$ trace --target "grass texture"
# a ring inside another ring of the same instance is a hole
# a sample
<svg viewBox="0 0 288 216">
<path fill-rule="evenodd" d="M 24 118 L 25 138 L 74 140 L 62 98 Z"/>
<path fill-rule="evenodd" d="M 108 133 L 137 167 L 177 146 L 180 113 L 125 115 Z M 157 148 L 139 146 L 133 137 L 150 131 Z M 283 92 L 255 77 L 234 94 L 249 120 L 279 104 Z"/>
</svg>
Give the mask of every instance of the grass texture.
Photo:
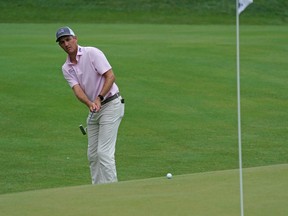
<svg viewBox="0 0 288 216">
<path fill-rule="evenodd" d="M 121 93 L 126 101 L 126 112 L 120 128 L 116 152 L 117 167 L 120 181 L 164 176 L 168 171 L 178 175 L 220 170 L 234 169 L 238 167 L 237 120 L 236 81 L 236 40 L 235 25 L 168 25 L 104 24 L 79 24 L 67 23 L 78 35 L 80 45 L 95 46 L 103 50 L 113 67 Z M 0 140 L 0 194 L 46 188 L 89 184 L 90 180 L 86 152 L 87 139 L 79 131 L 78 124 L 84 124 L 89 110 L 77 101 L 61 73 L 61 68 L 66 56 L 55 42 L 55 31 L 65 23 L 60 24 L 0 24 L 1 67 L 0 80 L 1 135 Z M 250 167 L 280 164 L 286 164 L 288 151 L 287 145 L 287 52 L 286 37 L 288 32 L 286 26 L 244 26 L 240 27 L 241 59 L 241 76 L 243 167 Z"/>
<path fill-rule="evenodd" d="M 0 6 L 1 10 L 0 17 L 0 22 L 5 23 L 57 23 L 62 22 L 85 23 L 131 23 L 175 24 L 235 24 L 236 0 L 182 0 L 107 0 L 103 1 L 85 0 L 61 0 L 63 1 L 53 0 L 46 1 L 40 0 L 18 0 L 8 1 L 0 0 Z M 257 0 L 249 7 L 241 21 L 248 24 L 268 24 L 272 25 L 287 24 L 288 20 L 287 8 L 288 4 L 286 0 Z"/>
<path fill-rule="evenodd" d="M 114 215 L 121 216 L 147 215 L 154 216 L 179 215 L 184 216 L 235 216 L 240 215 L 239 200 L 239 195 L 238 170 L 221 171 L 184 175 L 174 176 L 171 180 L 167 180 L 165 177 L 132 181 L 128 181 L 114 184 L 91 186 L 68 187 L 55 189 L 32 191 L 28 192 L 0 195 L 0 202 L 1 214 L 12 216 L 48 216 L 52 215 L 57 216 L 67 215 L 72 216 L 76 216 L 80 215 L 87 216 L 93 215 L 106 216 L 110 216 Z M 287 179 L 288 167 L 287 165 L 279 165 L 245 169 L 244 172 L 244 211 L 245 215 L 262 216 L 269 216 L 273 215 L 284 216 L 288 215 L 287 202 L 288 195 L 286 194 L 288 187 Z"/>
</svg>

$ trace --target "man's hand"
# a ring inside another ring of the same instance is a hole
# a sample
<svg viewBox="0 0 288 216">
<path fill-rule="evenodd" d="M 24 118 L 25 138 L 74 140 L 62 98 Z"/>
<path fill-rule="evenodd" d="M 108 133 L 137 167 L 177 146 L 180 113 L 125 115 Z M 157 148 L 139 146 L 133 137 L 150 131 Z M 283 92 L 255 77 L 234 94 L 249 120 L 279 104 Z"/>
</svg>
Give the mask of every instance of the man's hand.
<svg viewBox="0 0 288 216">
<path fill-rule="evenodd" d="M 94 103 L 95 107 L 94 111 L 99 112 L 101 108 L 101 101 L 99 97 L 95 98 L 97 99 L 92 103 L 93 105 Z"/>
<path fill-rule="evenodd" d="M 100 110 L 101 106 L 101 101 L 100 103 L 100 107 L 99 105 L 96 100 L 95 102 L 91 102 L 89 105 L 89 108 L 91 112 L 98 112 Z"/>
</svg>

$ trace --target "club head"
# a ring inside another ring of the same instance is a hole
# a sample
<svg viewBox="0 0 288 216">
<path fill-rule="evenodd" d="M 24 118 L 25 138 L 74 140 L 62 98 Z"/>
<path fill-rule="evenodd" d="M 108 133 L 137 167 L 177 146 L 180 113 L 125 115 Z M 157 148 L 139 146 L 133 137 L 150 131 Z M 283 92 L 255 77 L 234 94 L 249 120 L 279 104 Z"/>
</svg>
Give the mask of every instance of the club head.
<svg viewBox="0 0 288 216">
<path fill-rule="evenodd" d="M 79 126 L 79 128 L 83 135 L 86 135 L 86 131 L 82 124 Z"/>
</svg>

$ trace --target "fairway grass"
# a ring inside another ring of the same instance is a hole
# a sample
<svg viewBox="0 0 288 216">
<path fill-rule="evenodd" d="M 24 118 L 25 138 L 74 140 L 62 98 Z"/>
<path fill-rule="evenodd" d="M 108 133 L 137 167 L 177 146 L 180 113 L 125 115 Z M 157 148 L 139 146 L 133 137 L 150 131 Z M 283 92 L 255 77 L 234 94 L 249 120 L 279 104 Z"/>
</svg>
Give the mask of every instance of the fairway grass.
<svg viewBox="0 0 288 216">
<path fill-rule="evenodd" d="M 2 195 L 0 195 L 0 203 L 1 215 L 10 216 L 80 216 L 88 216 L 92 215 L 103 216 L 165 216 L 169 215 L 190 216 L 240 216 L 239 186 L 239 170 L 227 170 L 225 171 L 220 171 L 174 176 L 170 181 L 164 177 L 122 182 L 118 183 L 92 186 L 91 185 L 42 190 Z M 269 166 L 244 169 L 244 199 L 245 215 L 258 216 L 284 216 L 288 215 L 287 201 L 288 197 L 287 193 L 288 187 L 288 164 Z"/>
<path fill-rule="evenodd" d="M 1 64 L 0 81 L 0 125 L 1 129 L 0 142 L 0 194 L 50 188 L 84 185 L 91 183 L 87 158 L 87 136 L 83 136 L 79 129 L 79 124 L 84 124 L 89 110 L 76 99 L 60 71 L 66 55 L 55 42 L 55 32 L 60 26 L 68 25 L 76 32 L 80 46 L 97 46 L 106 54 L 113 68 L 121 94 L 125 99 L 125 115 L 119 130 L 116 151 L 116 161 L 119 180 L 124 181 L 165 176 L 167 172 L 179 175 L 221 170 L 237 169 L 239 165 L 238 156 L 236 74 L 236 29 L 234 25 L 166 25 L 53 23 L 54 24 L 5 24 L 1 23 L 0 45 L 3 50 L 0 55 Z M 249 26 L 240 24 L 241 72 L 241 107 L 243 168 L 254 167 L 288 163 L 287 102 L 288 85 L 287 60 L 287 26 Z"/>
</svg>

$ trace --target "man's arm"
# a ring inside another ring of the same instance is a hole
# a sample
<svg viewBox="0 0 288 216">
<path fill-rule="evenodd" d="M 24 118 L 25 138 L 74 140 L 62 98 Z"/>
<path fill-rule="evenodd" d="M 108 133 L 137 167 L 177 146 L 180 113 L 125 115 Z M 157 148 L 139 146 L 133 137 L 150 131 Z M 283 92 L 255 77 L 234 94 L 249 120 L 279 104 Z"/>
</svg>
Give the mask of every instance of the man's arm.
<svg viewBox="0 0 288 216">
<path fill-rule="evenodd" d="M 102 89 L 100 93 L 100 95 L 104 96 L 108 93 L 112 86 L 115 81 L 115 76 L 111 68 L 110 70 L 109 70 L 103 74 L 103 75 L 105 79 L 105 81 Z M 99 97 L 97 97 L 94 102 L 99 109 L 95 111 L 97 111 L 100 110 L 101 106 L 101 101 Z"/>
<path fill-rule="evenodd" d="M 80 101 L 86 105 L 89 108 L 91 112 L 95 111 L 97 112 L 100 110 L 101 106 L 101 101 L 98 95 L 94 101 L 95 102 L 91 102 L 86 95 L 82 89 L 79 84 L 77 84 L 72 88 L 75 95 L 78 99 Z M 112 70 L 113 69 L 111 69 L 106 72 L 102 75 L 105 77 L 105 81 L 102 89 L 100 93 L 100 95 L 104 96 L 108 93 L 112 86 L 115 81 L 115 76 Z"/>
<path fill-rule="evenodd" d="M 80 101 L 86 105 L 90 110 L 92 112 L 96 110 L 97 112 L 100 108 L 99 107 L 97 111 L 97 105 L 89 100 L 88 98 L 82 89 L 79 84 L 77 84 L 72 87 L 72 88 L 75 95 L 78 99 Z"/>
</svg>

